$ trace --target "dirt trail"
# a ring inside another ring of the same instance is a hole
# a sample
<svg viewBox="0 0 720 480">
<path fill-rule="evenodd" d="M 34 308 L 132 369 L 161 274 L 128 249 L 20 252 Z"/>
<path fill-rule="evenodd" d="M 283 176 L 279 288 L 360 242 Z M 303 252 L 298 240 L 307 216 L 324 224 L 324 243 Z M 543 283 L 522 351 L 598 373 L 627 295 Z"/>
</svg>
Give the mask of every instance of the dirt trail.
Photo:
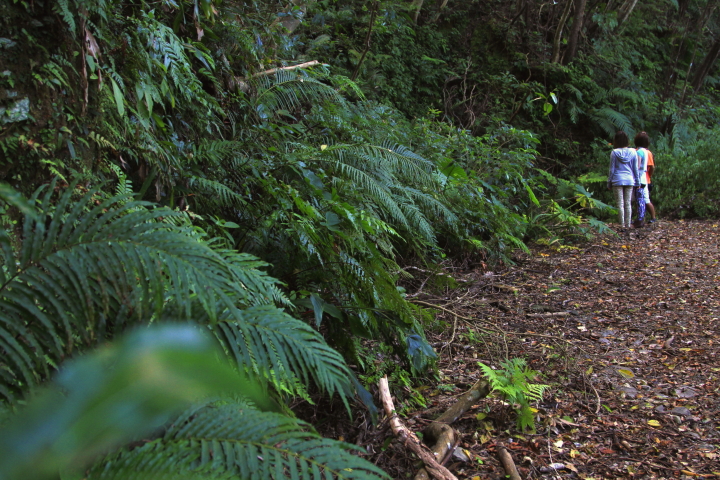
<svg viewBox="0 0 720 480">
<path fill-rule="evenodd" d="M 536 434 L 518 432 L 510 410 L 496 399 L 485 399 L 453 425 L 464 434 L 460 446 L 471 460 L 452 459 L 445 465 L 460 478 L 499 479 L 506 475 L 496 456 L 498 446 L 503 445 L 511 452 L 523 478 L 644 479 L 720 478 L 720 337 L 720 226 L 718 221 L 686 222 L 664 222 L 619 236 L 605 236 L 578 247 L 539 247 L 518 258 L 518 265 L 499 272 L 476 271 L 453 274 L 465 286 L 436 295 L 409 291 L 413 299 L 437 305 L 440 327 L 428 337 L 440 354 L 441 382 L 420 390 L 428 402 L 427 408 L 406 408 L 403 417 L 409 427 L 418 432 L 481 376 L 477 361 L 496 367 L 503 358 L 523 357 L 552 387 L 538 407 Z M 400 444 L 386 440 L 391 434 L 381 426 L 379 431 L 344 432 L 345 436 L 372 453 L 369 457 L 396 478 L 412 478 L 418 461 Z M 430 284 L 418 273 L 418 286 Z"/>
</svg>

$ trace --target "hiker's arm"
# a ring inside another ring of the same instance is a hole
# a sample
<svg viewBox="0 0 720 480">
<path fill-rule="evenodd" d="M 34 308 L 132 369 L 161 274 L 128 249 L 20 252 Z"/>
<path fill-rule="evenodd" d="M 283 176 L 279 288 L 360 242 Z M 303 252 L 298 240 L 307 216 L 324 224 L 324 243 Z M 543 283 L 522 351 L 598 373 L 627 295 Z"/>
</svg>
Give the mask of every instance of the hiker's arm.
<svg viewBox="0 0 720 480">
<path fill-rule="evenodd" d="M 652 179 L 652 178 L 654 171 L 655 168 L 654 165 L 648 165 L 647 167 L 647 171 L 650 178 Z"/>
</svg>

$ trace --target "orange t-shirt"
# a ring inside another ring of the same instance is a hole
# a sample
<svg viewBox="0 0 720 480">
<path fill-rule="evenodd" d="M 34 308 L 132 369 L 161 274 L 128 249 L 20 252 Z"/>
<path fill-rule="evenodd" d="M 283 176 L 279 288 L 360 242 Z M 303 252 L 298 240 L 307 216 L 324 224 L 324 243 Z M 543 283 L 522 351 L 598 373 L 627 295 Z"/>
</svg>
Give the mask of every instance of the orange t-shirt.
<svg viewBox="0 0 720 480">
<path fill-rule="evenodd" d="M 652 152 L 646 149 L 647 155 L 647 163 L 648 171 L 646 171 L 646 176 L 647 182 L 645 183 L 650 184 L 651 182 L 651 178 L 649 170 L 650 165 L 654 166 L 654 158 Z"/>
</svg>

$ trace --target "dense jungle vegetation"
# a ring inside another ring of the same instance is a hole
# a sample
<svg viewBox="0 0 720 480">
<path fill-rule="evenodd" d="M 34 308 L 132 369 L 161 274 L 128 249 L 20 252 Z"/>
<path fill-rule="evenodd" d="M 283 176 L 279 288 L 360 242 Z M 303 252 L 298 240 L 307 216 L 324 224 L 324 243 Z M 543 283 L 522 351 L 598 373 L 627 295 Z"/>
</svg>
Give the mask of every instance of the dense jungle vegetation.
<svg viewBox="0 0 720 480">
<path fill-rule="evenodd" d="M 649 132 L 657 165 L 655 203 L 660 216 L 703 217 L 720 215 L 720 100 L 719 96 L 720 10 L 712 0 L 409 1 L 389 0 L 244 1 L 224 0 L 3 0 L 0 4 L 0 173 L 2 269 L 0 273 L 0 391 L 5 413 L 0 473 L 5 478 L 385 478 L 381 469 L 353 455 L 353 445 L 323 438 L 292 414 L 290 400 L 333 396 L 349 408 L 358 400 L 377 414 L 366 386 L 385 373 L 408 386 L 415 375 L 431 375 L 435 354 L 423 335 L 433 313 L 409 302 L 402 286 L 414 267 L 435 271 L 452 261 L 472 266 L 512 262 L 512 253 L 532 242 L 576 242 L 607 229 L 614 216 L 605 187 L 610 141 L 616 130 Z"/>
</svg>

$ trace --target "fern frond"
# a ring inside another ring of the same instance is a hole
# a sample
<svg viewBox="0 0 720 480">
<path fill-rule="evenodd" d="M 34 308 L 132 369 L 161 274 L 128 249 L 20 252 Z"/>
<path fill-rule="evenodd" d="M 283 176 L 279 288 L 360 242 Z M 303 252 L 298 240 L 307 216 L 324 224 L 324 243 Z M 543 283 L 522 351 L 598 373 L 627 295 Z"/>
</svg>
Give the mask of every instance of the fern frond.
<svg viewBox="0 0 720 480">
<path fill-rule="evenodd" d="M 583 94 L 581 90 L 571 83 L 565 83 L 563 88 L 568 92 L 573 94 L 574 95 L 576 100 L 581 101 L 582 101 L 583 97 Z"/>
<path fill-rule="evenodd" d="M 627 100 L 634 104 L 640 103 L 642 99 L 636 92 L 623 88 L 617 87 L 609 90 L 609 96 L 618 99 Z"/>
<path fill-rule="evenodd" d="M 69 0 L 58 0 L 53 6 L 53 10 L 65 21 L 68 26 L 71 33 L 74 36 L 76 32 L 76 26 L 75 19 L 73 14 L 70 10 L 69 4 Z"/>
<path fill-rule="evenodd" d="M 259 76 L 252 80 L 257 89 L 257 93 L 254 99 L 255 109 L 261 117 L 274 114 L 281 109 L 290 111 L 305 103 L 312 104 L 319 103 L 329 100 L 337 104 L 344 104 L 345 100 L 336 90 L 314 78 L 307 73 L 300 70 L 281 70 L 274 74 Z"/>
<path fill-rule="evenodd" d="M 132 201 L 126 196 L 115 197 L 94 205 L 96 190 L 88 191 L 80 201 L 73 202 L 74 187 L 70 187 L 56 200 L 51 185 L 41 197 L 38 212 L 25 215 L 22 246 L 15 249 L 8 233 L 0 229 L 3 260 L 0 275 L 0 347 L 7 362 L 2 380 L 4 396 L 12 401 L 15 392 L 34 386 L 48 376 L 50 368 L 78 350 L 93 346 L 129 325 L 146 322 L 154 318 L 190 319 L 201 313 L 212 323 L 224 311 L 246 305 L 262 305 L 276 300 L 286 302 L 271 279 L 254 268 L 260 265 L 250 256 L 215 250 L 200 240 L 190 228 L 172 225 L 159 220 L 181 214 L 165 209 L 150 209 L 148 203 Z"/>
<path fill-rule="evenodd" d="M 221 395 L 242 395 L 264 409 L 274 409 L 276 405 L 257 381 L 240 375 L 226 362 L 218 361 L 218 347 L 198 325 L 173 324 L 140 329 L 119 341 L 105 344 L 101 350 L 65 363 L 62 370 L 47 387 L 28 400 L 28 405 L 3 420 L 0 433 L 0 478 L 45 480 L 63 478 L 81 478 L 65 474 L 69 471 L 85 471 L 89 459 L 97 461 L 119 446 L 134 439 L 151 437 L 190 406 Z"/>
<path fill-rule="evenodd" d="M 631 137 L 633 130 L 631 120 L 625 115 L 609 107 L 603 107 L 598 109 L 593 109 L 589 111 L 590 118 L 594 121 L 611 137 L 615 134 L 617 130 L 623 130 Z"/>
<path fill-rule="evenodd" d="M 321 335 L 305 323 L 291 317 L 277 308 L 270 306 L 259 306 L 242 310 L 234 309 L 228 310 L 218 322 L 210 327 L 226 351 L 241 365 L 246 365 L 269 380 L 280 382 L 282 389 L 286 389 L 293 384 L 295 376 L 299 377 L 304 384 L 309 384 L 311 379 L 328 394 L 338 393 L 345 403 L 352 392 L 350 380 L 352 374 L 342 358 L 337 352 L 326 345 Z"/>
<path fill-rule="evenodd" d="M 232 402 L 191 409 L 174 422 L 163 437 L 132 449 L 125 449 L 109 456 L 90 470 L 88 479 L 124 480 L 130 478 L 172 479 L 202 474 L 202 478 L 282 479 L 286 478 L 374 480 L 388 478 L 379 468 L 353 454 L 358 448 L 354 445 L 322 438 L 306 423 L 274 413 L 262 412 L 243 402 Z"/>
<path fill-rule="evenodd" d="M 129 180 L 126 174 L 122 171 L 120 167 L 114 164 L 109 164 L 110 169 L 111 169 L 118 179 L 118 184 L 116 188 L 116 196 L 126 197 L 130 198 L 134 193 L 131 180 Z"/>
<path fill-rule="evenodd" d="M 582 109 L 578 107 L 575 103 L 571 101 L 570 104 L 569 111 L 570 119 L 573 124 L 577 124 L 580 115 L 585 113 Z"/>
<path fill-rule="evenodd" d="M 334 154 L 342 162 L 346 163 L 365 164 L 365 168 L 377 171 L 378 168 L 383 168 L 404 178 L 411 178 L 420 185 L 434 185 L 435 181 L 432 176 L 434 165 L 428 160 L 416 154 L 405 147 L 394 144 L 386 143 L 381 145 L 363 144 L 339 144 L 330 146 L 326 150 L 327 154 Z"/>
<path fill-rule="evenodd" d="M 207 199 L 212 199 L 213 203 L 217 202 L 223 206 L 227 206 L 231 205 L 238 206 L 243 205 L 247 203 L 244 197 L 219 181 L 214 180 L 194 175 L 189 177 L 188 181 L 188 185 L 194 189 L 196 193 L 207 197 Z"/>
</svg>

